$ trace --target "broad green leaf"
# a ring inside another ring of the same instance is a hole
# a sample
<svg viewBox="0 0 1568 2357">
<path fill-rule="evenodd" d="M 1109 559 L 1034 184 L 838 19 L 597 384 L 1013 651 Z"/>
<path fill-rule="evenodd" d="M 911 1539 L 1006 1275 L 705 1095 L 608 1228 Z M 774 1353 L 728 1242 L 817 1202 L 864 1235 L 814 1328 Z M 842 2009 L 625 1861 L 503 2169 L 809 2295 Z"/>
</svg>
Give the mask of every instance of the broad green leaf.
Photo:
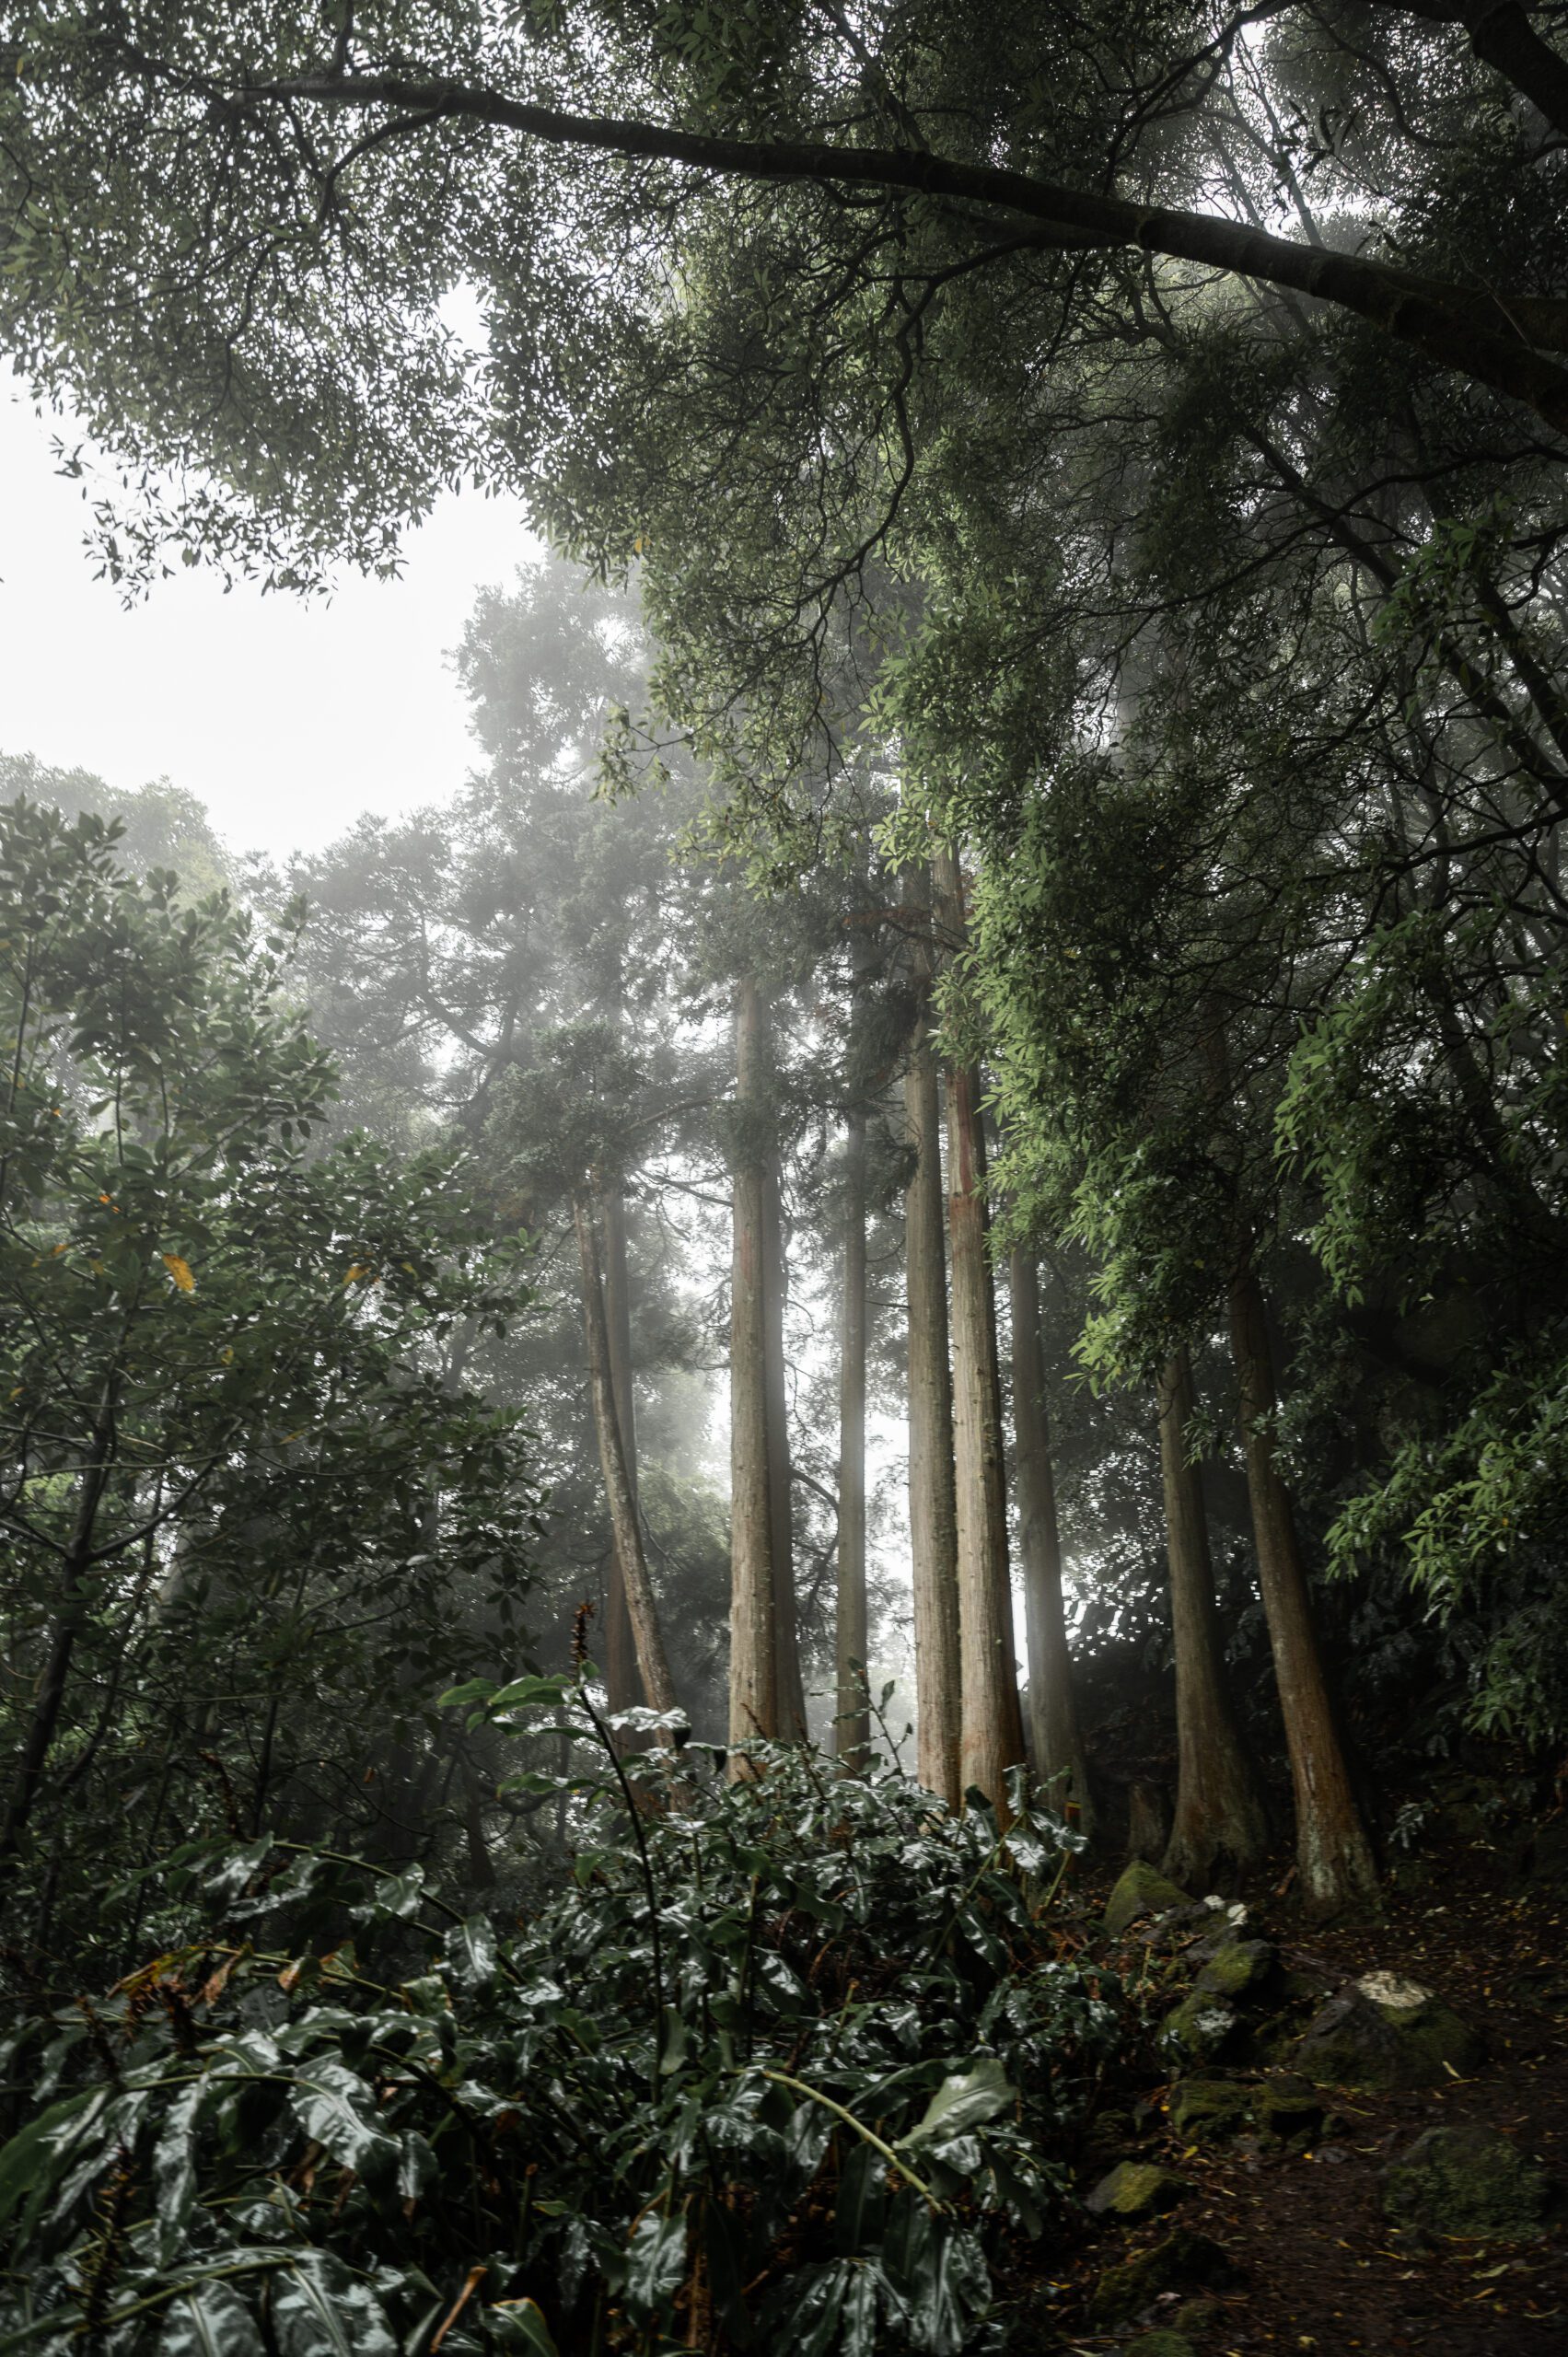
<svg viewBox="0 0 1568 2357">
<path fill-rule="evenodd" d="M 683 2215 L 668 2219 L 651 2211 L 639 2220 L 627 2248 L 624 2297 L 633 2309 L 651 2317 L 672 2299 L 685 2275 L 687 2232 Z"/>
<path fill-rule="evenodd" d="M 158 2357 L 264 2357 L 264 2344 L 257 2321 L 247 2303 L 231 2285 L 222 2281 L 209 2281 L 180 2293 L 168 2305 L 157 2346 Z"/>
<path fill-rule="evenodd" d="M 302 2070 L 290 2095 L 291 2107 L 308 2134 L 320 2143 L 334 2160 L 368 2178 L 386 2177 L 395 2169 L 401 2157 L 399 2142 L 379 2121 L 373 2092 L 356 2073 L 332 2060 L 321 2060 Z"/>
<path fill-rule="evenodd" d="M 184 2238 L 184 2231 L 195 2202 L 197 2185 L 196 2145 L 203 2110 L 227 2092 L 221 2082 L 202 2081 L 180 2091 L 168 2107 L 154 2150 L 152 2164 L 152 2186 L 157 2223 L 155 2244 L 157 2264 L 164 2270 L 170 2268 Z"/>
<path fill-rule="evenodd" d="M 273 2280 L 272 2312 L 275 2335 L 282 2357 L 398 2357 L 397 2346 L 384 2312 L 368 2285 L 354 2276 L 343 2263 L 325 2252 L 302 2253 L 297 2263 L 280 2270 Z"/>
<path fill-rule="evenodd" d="M 485 2316 L 504 2346 L 524 2352 L 524 2357 L 560 2357 L 556 2345 L 548 2329 L 541 2311 L 531 2299 L 493 2304 L 485 2312 Z"/>
<path fill-rule="evenodd" d="M 0 2151 L 0 2223 L 6 2220 L 20 2201 L 32 2195 L 29 2206 L 35 2215 L 62 2162 L 61 2137 L 74 2120 L 84 2133 L 107 2103 L 107 2091 L 100 2088 L 79 2094 L 54 2104 L 27 2126 Z"/>
<path fill-rule="evenodd" d="M 891 2200 L 879 2264 L 883 2277 L 903 2316 L 912 2344 L 926 2357 L 959 2357 L 990 2295 L 990 2278 L 979 2240 L 972 2233 L 958 2228 L 947 2215 L 935 2213 L 921 2197 L 908 2190 Z"/>
<path fill-rule="evenodd" d="M 857 2141 L 845 2157 L 839 2182 L 834 2213 L 834 2242 L 837 2251 L 846 2258 L 866 2250 L 879 2236 L 886 2206 L 886 2164 L 871 2145 Z"/>
<path fill-rule="evenodd" d="M 981 2057 L 967 2073 L 945 2077 L 917 2125 L 900 2141 L 900 2149 L 914 2151 L 967 2131 L 993 2119 L 1015 2103 L 1016 2092 L 1007 2081 L 1002 2063 L 995 2057 Z"/>
</svg>

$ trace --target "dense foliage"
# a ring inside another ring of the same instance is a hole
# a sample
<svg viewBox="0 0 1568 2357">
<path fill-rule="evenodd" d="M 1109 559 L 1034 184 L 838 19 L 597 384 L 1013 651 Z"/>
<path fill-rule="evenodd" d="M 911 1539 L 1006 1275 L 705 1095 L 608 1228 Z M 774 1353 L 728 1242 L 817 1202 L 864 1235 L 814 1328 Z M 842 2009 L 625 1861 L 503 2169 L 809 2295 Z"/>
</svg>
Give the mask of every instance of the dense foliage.
<svg viewBox="0 0 1568 2357">
<path fill-rule="evenodd" d="M 725 1786 L 694 1754 L 618 1762 L 601 1694 L 577 1680 L 472 1681 L 448 1700 L 491 1724 L 528 1731 L 562 1723 L 579 1742 L 570 1782 L 580 1845 L 565 1887 L 517 1929 L 449 1908 L 418 1868 L 398 1875 L 263 1837 L 242 1849 L 188 1846 L 155 1875 L 165 1949 L 102 2000 L 70 2007 L 11 2042 L 7 2074 L 36 2115 L 0 2158 L 0 2207 L 9 2239 L 6 2346 L 62 2346 L 82 2332 L 121 2352 L 333 2349 L 343 2357 L 427 2351 L 671 2351 L 678 2347 L 951 2352 L 989 2345 L 1000 2315 L 988 2262 L 1016 2238 L 1058 2234 L 1067 2183 L 1059 2153 L 1121 2035 L 1115 1985 L 1059 1956 L 1050 1904 L 1077 1837 L 1024 1807 L 1005 1842 L 984 1807 L 951 1818 L 898 1773 L 824 1777 L 808 1756 L 779 1752 L 761 1781 Z M 525 1769 L 510 1781 L 539 1792 L 556 1780 Z"/>
</svg>

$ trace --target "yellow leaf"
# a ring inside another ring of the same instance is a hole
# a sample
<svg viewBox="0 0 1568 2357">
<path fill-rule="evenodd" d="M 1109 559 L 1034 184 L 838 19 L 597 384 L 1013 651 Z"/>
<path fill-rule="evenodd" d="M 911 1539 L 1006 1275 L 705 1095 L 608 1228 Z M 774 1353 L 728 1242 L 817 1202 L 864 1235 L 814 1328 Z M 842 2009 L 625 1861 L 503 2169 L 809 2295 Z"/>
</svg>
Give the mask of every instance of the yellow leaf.
<svg viewBox="0 0 1568 2357">
<path fill-rule="evenodd" d="M 165 1253 L 162 1257 L 164 1264 L 177 1288 L 183 1293 L 190 1294 L 195 1290 L 192 1272 L 184 1259 L 176 1254 Z"/>
<path fill-rule="evenodd" d="M 369 1274 L 369 1266 L 356 1261 L 351 1265 L 343 1283 L 345 1287 L 358 1280 L 362 1279 Z"/>
</svg>

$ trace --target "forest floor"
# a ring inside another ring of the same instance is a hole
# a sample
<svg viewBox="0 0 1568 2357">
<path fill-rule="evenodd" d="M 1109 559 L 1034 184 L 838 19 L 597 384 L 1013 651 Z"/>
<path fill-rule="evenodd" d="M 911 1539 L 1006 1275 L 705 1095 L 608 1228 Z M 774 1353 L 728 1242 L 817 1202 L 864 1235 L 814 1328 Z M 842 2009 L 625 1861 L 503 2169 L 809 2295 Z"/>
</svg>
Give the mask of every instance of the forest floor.
<svg viewBox="0 0 1568 2357">
<path fill-rule="evenodd" d="M 1392 1892 L 1378 1922 L 1319 1929 L 1306 1924 L 1278 1899 L 1254 1904 L 1248 1930 L 1278 1942 L 1283 1966 L 1339 1984 L 1370 1971 L 1393 1971 L 1427 1984 L 1483 2036 L 1487 2061 L 1473 2073 L 1412 2094 L 1334 2093 L 1324 2139 L 1290 2153 L 1256 2135 L 1195 2147 L 1171 2133 L 1156 2089 L 1133 2114 L 1095 2122 L 1090 2145 L 1103 2155 L 1164 2163 L 1193 2185 L 1179 2212 L 1141 2227 L 1098 2225 L 1040 2292 L 1053 2331 L 1043 2346 L 1086 2352 L 1137 2351 L 1152 2329 L 1175 2328 L 1202 2357 L 1249 2357 L 1253 2351 L 1312 2351 L 1316 2357 L 1568 2357 L 1568 1892 L 1514 1885 L 1469 1850 L 1416 1892 Z M 1427 2128 L 1481 2125 L 1503 2133 L 1546 2165 L 1559 2184 L 1558 2216 L 1547 2236 L 1520 2244 L 1391 2232 L 1380 2200 L 1381 2172 Z M 1221 2247 L 1231 2274 L 1213 2289 L 1167 2291 L 1115 2333 L 1089 2325 L 1091 2294 L 1104 2270 L 1157 2243 L 1178 2223 Z M 1147 2357 L 1178 2357 L 1186 2344 L 1155 2339 Z"/>
</svg>

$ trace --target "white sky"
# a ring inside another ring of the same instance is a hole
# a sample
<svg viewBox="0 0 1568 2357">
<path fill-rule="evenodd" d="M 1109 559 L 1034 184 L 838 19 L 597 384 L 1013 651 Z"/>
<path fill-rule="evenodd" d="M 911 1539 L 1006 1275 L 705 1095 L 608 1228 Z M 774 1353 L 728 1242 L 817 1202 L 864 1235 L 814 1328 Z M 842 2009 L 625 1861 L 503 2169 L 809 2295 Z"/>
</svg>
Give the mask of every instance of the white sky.
<svg viewBox="0 0 1568 2357">
<path fill-rule="evenodd" d="M 56 476 L 49 447 L 52 427 L 0 389 L 0 751 L 34 754 L 52 767 L 84 767 L 121 788 L 165 776 L 206 803 L 217 830 L 236 851 L 319 847 L 368 808 L 386 814 L 451 793 L 473 761 L 462 696 L 444 656 L 457 644 L 480 585 L 505 581 L 534 549 L 517 505 L 445 495 L 428 524 L 409 539 L 404 576 L 386 585 L 346 575 L 331 601 L 300 602 L 238 586 L 226 598 L 214 575 L 184 571 L 128 610 L 111 587 L 93 578 L 79 487 Z"/>
</svg>

